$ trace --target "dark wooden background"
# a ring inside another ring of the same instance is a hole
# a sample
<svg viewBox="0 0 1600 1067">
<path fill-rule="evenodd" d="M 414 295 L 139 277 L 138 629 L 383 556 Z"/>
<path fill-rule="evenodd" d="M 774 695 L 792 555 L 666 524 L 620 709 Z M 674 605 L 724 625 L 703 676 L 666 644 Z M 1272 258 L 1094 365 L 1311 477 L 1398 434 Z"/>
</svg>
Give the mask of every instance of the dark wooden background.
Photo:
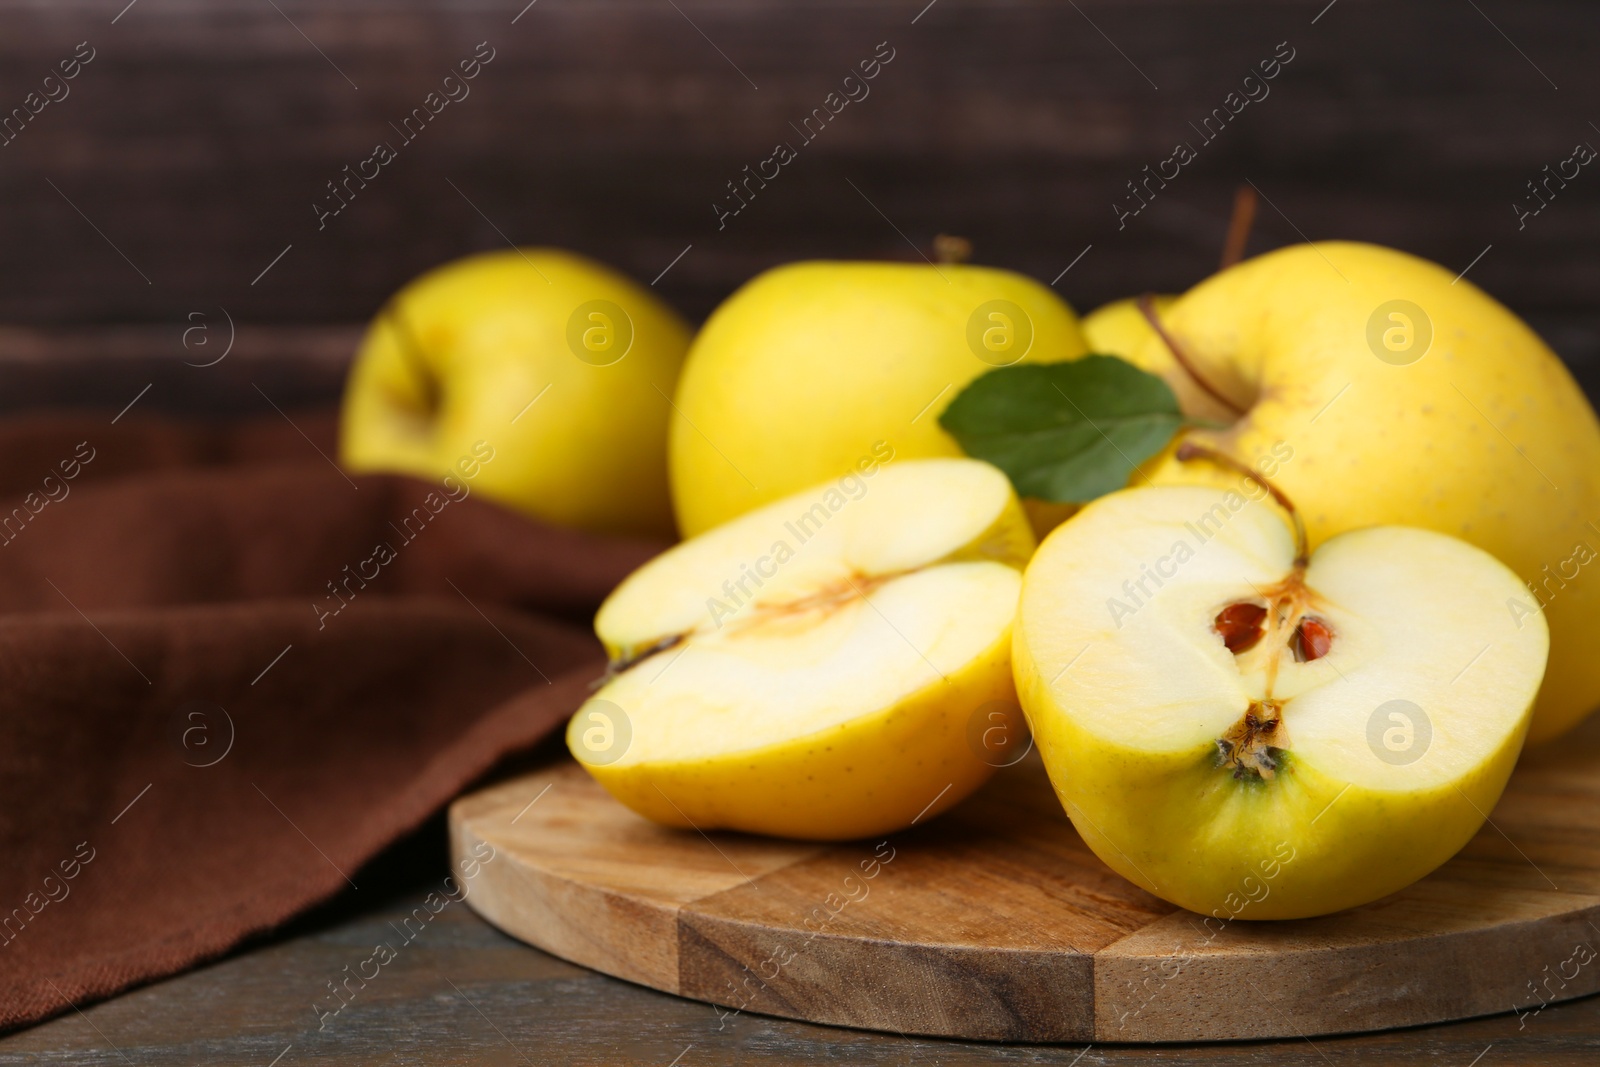
<svg viewBox="0 0 1600 1067">
<path fill-rule="evenodd" d="M 1179 290 L 1215 269 L 1233 188 L 1248 178 L 1266 194 L 1251 248 L 1261 250 L 1308 236 L 1361 238 L 1408 249 L 1460 270 L 1491 245 L 1469 276 L 1531 319 L 1594 392 L 1600 382 L 1599 173 L 1584 172 L 1519 233 L 1512 207 L 1530 181 L 1586 139 L 1600 146 L 1600 14 L 1585 2 L 1060 0 L 718 0 L 539 0 L 512 23 L 526 0 L 135 0 L 0 1 L 0 109 L 9 111 L 85 39 L 96 59 L 0 156 L 0 409 L 69 401 L 119 407 L 149 382 L 148 407 L 223 413 L 261 408 L 252 380 L 288 405 L 331 402 L 357 325 L 400 283 L 439 260 L 513 241 L 575 247 L 649 282 L 691 244 L 657 289 L 695 320 L 759 269 L 813 256 L 911 258 L 941 230 L 971 237 L 979 259 L 1052 280 L 1088 245 L 1094 246 L 1057 285 L 1080 309 L 1143 289 Z M 1283 40 L 1296 59 L 1149 207 L 1119 232 L 1111 205 L 1146 163 L 1154 164 Z M 481 40 L 497 52 L 463 101 L 449 106 L 320 233 L 312 205 L 345 165 L 359 162 Z M 754 165 L 884 40 L 896 51 L 863 100 L 852 104 L 722 231 L 711 206 L 746 164 Z M 204 370 L 228 336 L 222 308 L 241 339 L 228 361 Z"/>
</svg>

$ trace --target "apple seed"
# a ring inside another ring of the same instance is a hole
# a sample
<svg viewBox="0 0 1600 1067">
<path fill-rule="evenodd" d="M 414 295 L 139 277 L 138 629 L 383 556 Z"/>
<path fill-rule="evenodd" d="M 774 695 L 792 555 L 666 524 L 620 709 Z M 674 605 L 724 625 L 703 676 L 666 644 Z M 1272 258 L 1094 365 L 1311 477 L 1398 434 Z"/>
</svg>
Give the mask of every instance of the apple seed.
<svg viewBox="0 0 1600 1067">
<path fill-rule="evenodd" d="M 1331 628 L 1323 619 L 1308 615 L 1301 620 L 1295 631 L 1292 643 L 1293 652 L 1297 662 L 1310 662 L 1321 658 L 1327 654 L 1331 646 L 1333 635 Z"/>
<path fill-rule="evenodd" d="M 1267 614 L 1266 606 L 1246 601 L 1241 601 L 1226 606 L 1214 617 L 1213 628 L 1222 638 L 1227 649 L 1234 654 L 1238 655 L 1254 647 L 1264 635 L 1263 623 Z"/>
</svg>

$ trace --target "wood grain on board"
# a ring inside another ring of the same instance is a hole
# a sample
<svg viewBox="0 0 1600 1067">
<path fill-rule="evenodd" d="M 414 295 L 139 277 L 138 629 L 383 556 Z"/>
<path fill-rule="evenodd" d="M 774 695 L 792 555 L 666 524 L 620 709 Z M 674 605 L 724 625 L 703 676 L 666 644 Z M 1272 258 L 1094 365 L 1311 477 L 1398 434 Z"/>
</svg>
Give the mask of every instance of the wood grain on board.
<svg viewBox="0 0 1600 1067">
<path fill-rule="evenodd" d="M 1007 770 L 971 800 L 935 822 L 880 840 L 820 846 L 654 827 L 616 803 L 575 764 L 562 763 L 459 799 L 449 814 L 454 849 L 459 856 L 487 841 L 497 851 L 471 897 L 472 906 L 503 930 L 576 963 L 726 1009 L 900 1033 L 1008 1041 L 1175 1042 L 1294 1037 L 1384 1029 L 1537 1007 L 1600 991 L 1600 723 L 1592 723 L 1569 741 L 1525 756 L 1490 824 L 1447 866 L 1403 892 L 1331 917 L 1289 922 L 1211 921 L 1166 904 L 1111 872 L 1081 844 L 1033 758 Z"/>
<path fill-rule="evenodd" d="M 356 1064 L 366 1067 L 525 1067 L 529 1064 L 623 1067 L 715 1067 L 856 1065 L 886 1067 L 935 1063 L 947 1067 L 1007 1064 L 1059 1067 L 1327 1067 L 1331 1063 L 1364 1067 L 1415 1067 L 1418 1063 L 1486 1067 L 1590 1067 L 1600 1055 L 1600 996 L 1551 1005 L 1536 1016 L 1503 1015 L 1444 1025 L 1360 1035 L 1243 1043 L 1150 1046 L 1113 1043 L 1005 1046 L 809 1024 L 748 1012 L 737 1015 L 581 968 L 502 935 L 458 903 L 447 906 L 350 1004 L 322 1026 L 313 1007 L 328 1004 L 327 983 L 370 955 L 375 944 L 396 941 L 395 928 L 438 888 L 448 869 L 440 862 L 435 876 L 400 896 L 362 900 L 374 887 L 358 872 L 360 891 L 349 894 L 336 910 L 230 958 L 0 1039 L 0 1065 L 86 1067 L 208 1067 L 219 1064 L 291 1067 Z"/>
</svg>

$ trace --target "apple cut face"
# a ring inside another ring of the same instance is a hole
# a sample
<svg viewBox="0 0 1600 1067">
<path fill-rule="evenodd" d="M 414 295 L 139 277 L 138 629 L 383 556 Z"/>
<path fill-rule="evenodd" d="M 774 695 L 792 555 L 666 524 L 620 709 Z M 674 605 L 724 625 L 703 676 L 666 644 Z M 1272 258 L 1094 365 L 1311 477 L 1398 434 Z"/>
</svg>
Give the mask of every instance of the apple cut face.
<svg viewBox="0 0 1600 1067">
<path fill-rule="evenodd" d="M 1524 608 L 1531 596 L 1512 572 L 1480 549 L 1445 535 L 1408 527 L 1373 527 L 1335 536 L 1302 562 L 1282 512 L 1239 493 L 1200 488 L 1140 488 L 1098 500 L 1048 538 L 1028 569 L 1017 625 L 1015 655 L 1019 694 L 1059 797 L 1084 839 L 1108 865 L 1166 900 L 1223 919 L 1301 917 L 1347 908 L 1400 889 L 1447 860 L 1473 835 L 1499 796 L 1522 743 L 1549 649 L 1544 617 Z"/>
<path fill-rule="evenodd" d="M 595 629 L 613 659 L 608 682 L 575 715 L 567 733 L 570 750 L 614 796 L 647 817 L 670 825 L 729 828 L 799 838 L 840 839 L 885 832 L 948 808 L 981 784 L 998 764 L 968 740 L 973 717 L 1021 731 L 1010 670 L 1011 633 L 1025 564 L 1034 546 L 1031 529 L 1005 475 L 987 464 L 966 459 L 931 459 L 881 465 L 773 503 L 676 546 L 628 577 L 600 608 Z"/>
</svg>

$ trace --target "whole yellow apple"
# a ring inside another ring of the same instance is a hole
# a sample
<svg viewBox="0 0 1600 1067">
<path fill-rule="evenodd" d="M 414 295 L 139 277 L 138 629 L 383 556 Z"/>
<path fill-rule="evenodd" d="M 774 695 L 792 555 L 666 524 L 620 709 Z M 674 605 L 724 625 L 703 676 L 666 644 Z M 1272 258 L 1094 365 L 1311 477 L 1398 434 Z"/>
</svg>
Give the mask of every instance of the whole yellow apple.
<svg viewBox="0 0 1600 1067">
<path fill-rule="evenodd" d="M 1529 585 L 1502 608 L 1519 625 L 1543 611 L 1550 631 L 1549 667 L 1530 726 L 1529 741 L 1545 740 L 1569 728 L 1600 704 L 1600 579 L 1591 565 L 1600 542 L 1600 428 L 1591 407 L 1560 360 L 1517 316 L 1469 282 L 1432 263 L 1394 250 L 1359 243 L 1325 242 L 1279 249 L 1221 272 L 1181 296 L 1162 316 L 1164 328 L 1191 368 L 1181 366 L 1160 336 L 1148 336 L 1131 358 L 1169 381 L 1187 414 L 1225 421 L 1226 429 L 1193 429 L 1185 437 L 1272 473 L 1303 513 L 1313 546 L 1346 531 L 1382 524 L 1417 526 L 1460 537 L 1497 557 Z M 1239 477 L 1200 461 L 1181 462 L 1171 448 L 1142 468 L 1150 483 L 1238 485 Z"/>
<path fill-rule="evenodd" d="M 396 472 L 437 479 L 470 462 L 474 488 L 510 507 L 549 522 L 601 532 L 669 537 L 672 529 L 666 465 L 667 414 L 691 331 L 678 315 L 652 293 L 605 266 L 567 251 L 527 248 L 471 256 L 434 269 L 402 288 L 372 321 L 349 375 L 340 426 L 340 461 L 352 471 Z M 486 449 L 492 449 L 493 461 L 479 464 Z"/>
<path fill-rule="evenodd" d="M 673 502 L 682 534 L 691 537 L 744 512 L 830 478 L 841 477 L 886 448 L 899 459 L 960 456 L 963 451 L 937 424 L 942 409 L 973 377 L 1001 365 L 1070 359 L 1086 351 L 1073 310 L 1043 284 L 1011 272 L 981 266 L 818 261 L 792 264 L 768 271 L 744 285 L 715 311 L 693 343 L 677 394 L 670 439 Z"/>
</svg>

